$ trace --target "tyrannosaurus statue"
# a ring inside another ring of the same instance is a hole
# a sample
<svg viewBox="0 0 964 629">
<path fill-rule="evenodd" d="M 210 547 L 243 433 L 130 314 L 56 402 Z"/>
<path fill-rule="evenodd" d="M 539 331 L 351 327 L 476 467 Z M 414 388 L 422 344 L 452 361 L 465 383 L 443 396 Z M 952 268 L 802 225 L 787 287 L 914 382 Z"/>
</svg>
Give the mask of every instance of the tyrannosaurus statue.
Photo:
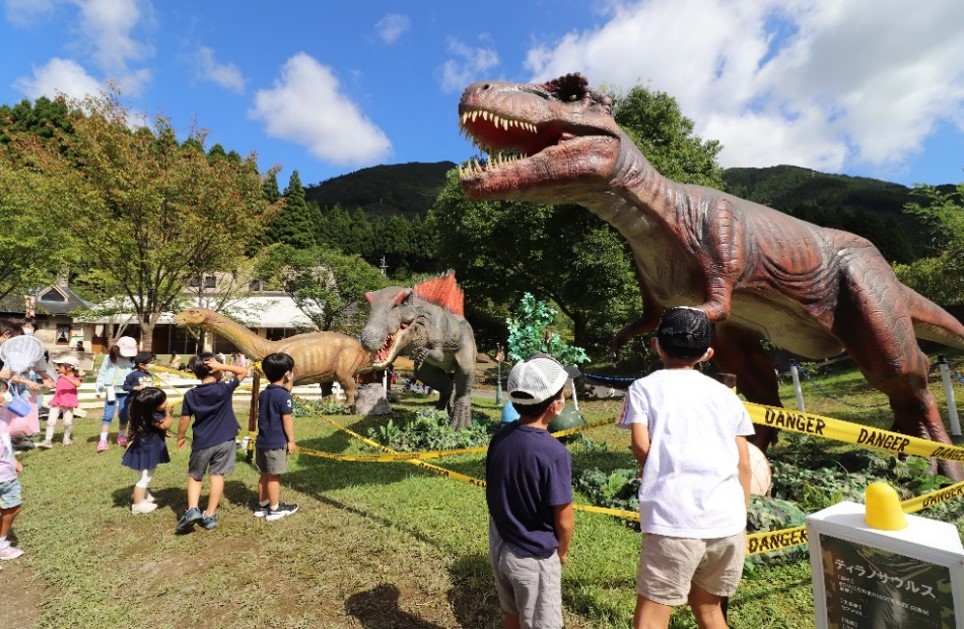
<svg viewBox="0 0 964 629">
<path fill-rule="evenodd" d="M 206 308 L 190 308 L 174 315 L 173 323 L 179 327 L 190 326 L 202 327 L 215 332 L 232 342 L 245 356 L 254 361 L 259 361 L 269 354 L 276 352 L 283 352 L 291 355 L 295 362 L 294 380 L 291 384 L 305 384 L 338 381 L 343 388 L 346 396 L 345 407 L 352 408 L 356 395 L 355 374 L 371 363 L 373 355 L 365 350 L 357 339 L 337 332 L 323 331 L 298 334 L 278 341 L 272 341 L 259 336 L 249 329 L 227 317 Z"/>
<path fill-rule="evenodd" d="M 412 289 L 394 286 L 367 293 L 366 297 L 371 305 L 371 314 L 361 334 L 362 345 L 368 350 L 376 353 L 373 365 L 375 369 L 384 369 L 399 355 L 408 356 L 415 362 L 415 378 L 439 391 L 438 409 L 447 409 L 453 426 L 459 428 L 471 426 L 471 394 L 475 376 L 476 350 L 473 329 L 464 316 L 464 294 L 456 283 L 454 272 L 450 271 L 444 275 L 421 282 Z"/>
<path fill-rule="evenodd" d="M 917 337 L 964 349 L 964 326 L 947 312 L 898 281 L 891 268 L 872 243 L 856 235 L 807 223 L 778 211 L 707 187 L 679 184 L 660 175 L 613 119 L 611 98 L 589 88 L 585 77 L 573 73 L 543 84 L 477 83 L 466 88 L 459 105 L 461 128 L 491 155 L 486 165 L 471 164 L 460 173 L 462 188 L 470 198 L 580 204 L 616 228 L 628 242 L 636 265 L 644 307 L 643 316 L 621 330 L 613 344 L 617 349 L 632 337 L 654 329 L 664 308 L 684 305 L 702 308 L 716 325 L 715 362 L 721 370 L 737 374 L 738 388 L 750 401 L 779 406 L 778 384 L 772 363 L 760 341 L 764 338 L 796 354 L 818 360 L 847 351 L 870 383 L 888 396 L 894 416 L 894 428 L 908 434 L 945 443 L 950 442 L 933 396 L 927 389 L 928 359 L 916 342 Z M 757 427 L 756 443 L 764 448 L 776 439 L 775 430 Z M 960 463 L 941 462 L 941 472 L 959 480 L 963 477 Z"/>
</svg>

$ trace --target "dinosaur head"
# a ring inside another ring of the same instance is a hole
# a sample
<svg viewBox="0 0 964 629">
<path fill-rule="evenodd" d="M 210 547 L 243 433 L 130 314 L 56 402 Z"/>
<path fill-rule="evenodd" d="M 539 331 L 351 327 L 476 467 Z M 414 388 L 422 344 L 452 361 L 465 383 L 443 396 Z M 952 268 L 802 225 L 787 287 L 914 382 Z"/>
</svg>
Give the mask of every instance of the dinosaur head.
<svg viewBox="0 0 964 629">
<path fill-rule="evenodd" d="M 623 133 L 612 117 L 612 101 L 607 95 L 589 89 L 587 81 L 581 74 L 569 74 L 544 84 L 521 84 L 497 82 L 482 82 L 471 85 L 464 92 L 459 105 L 461 131 L 490 156 L 486 164 L 472 163 L 459 169 L 461 185 L 467 196 L 476 199 L 503 199 L 545 202 L 572 202 L 573 190 L 583 189 L 594 180 L 605 183 L 616 168 Z"/>
<path fill-rule="evenodd" d="M 390 363 L 411 344 L 419 326 L 413 326 L 419 313 L 413 306 L 413 290 L 398 286 L 393 286 L 365 294 L 371 306 L 371 314 L 361 334 L 361 343 L 366 350 L 374 353 L 373 368 L 382 369 Z"/>
<path fill-rule="evenodd" d="M 178 313 L 172 318 L 172 323 L 178 327 L 199 326 L 205 323 L 211 311 L 203 308 L 189 308 Z"/>
</svg>

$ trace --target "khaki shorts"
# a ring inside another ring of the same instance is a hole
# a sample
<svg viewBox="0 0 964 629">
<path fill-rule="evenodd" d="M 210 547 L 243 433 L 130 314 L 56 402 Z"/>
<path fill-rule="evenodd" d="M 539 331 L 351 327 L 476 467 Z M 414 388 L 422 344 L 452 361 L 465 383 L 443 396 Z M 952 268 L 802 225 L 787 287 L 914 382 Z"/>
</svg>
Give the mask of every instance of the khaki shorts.
<svg viewBox="0 0 964 629">
<path fill-rule="evenodd" d="M 501 607 L 505 613 L 518 615 L 523 629 L 559 629 L 563 628 L 561 585 L 561 564 L 557 552 L 544 559 L 516 555 L 502 539 L 490 519 L 490 562 L 494 573 L 497 592 Z"/>
<path fill-rule="evenodd" d="M 654 602 L 669 606 L 676 606 L 687 602 L 692 583 L 712 594 L 723 597 L 732 596 L 736 591 L 742 576 L 746 545 L 745 531 L 733 536 L 716 539 L 705 539 L 677 538 L 644 533 L 638 569 L 636 591 L 640 595 Z"/>
</svg>

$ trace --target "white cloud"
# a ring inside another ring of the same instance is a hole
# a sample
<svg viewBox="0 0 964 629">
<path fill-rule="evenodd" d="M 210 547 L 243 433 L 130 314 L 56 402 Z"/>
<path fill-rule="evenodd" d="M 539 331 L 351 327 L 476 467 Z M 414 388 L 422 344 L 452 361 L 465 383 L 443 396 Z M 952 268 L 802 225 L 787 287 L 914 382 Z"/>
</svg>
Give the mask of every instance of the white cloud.
<svg viewBox="0 0 964 629">
<path fill-rule="evenodd" d="M 128 73 L 128 65 L 132 62 L 142 60 L 151 54 L 149 47 L 134 38 L 132 32 L 148 18 L 141 9 L 150 9 L 150 5 L 138 0 L 74 0 L 81 13 L 79 23 L 80 30 L 94 48 L 93 56 L 100 68 L 113 76 L 120 77 Z"/>
<path fill-rule="evenodd" d="M 42 95 L 52 99 L 62 93 L 70 98 L 81 99 L 88 95 L 98 96 L 104 89 L 102 85 L 85 71 L 83 67 L 71 60 L 58 58 L 53 58 L 44 66 L 40 68 L 34 68 L 32 78 L 21 77 L 15 82 L 14 87 L 24 93 L 27 98 L 34 100 Z"/>
<path fill-rule="evenodd" d="M 54 9 L 54 5 L 53 0 L 5 0 L 4 5 L 4 10 L 6 18 L 12 24 L 19 26 L 27 26 L 34 23 L 40 18 L 45 17 L 53 13 Z"/>
<path fill-rule="evenodd" d="M 402 34 L 410 28 L 410 19 L 407 15 L 393 14 L 388 14 L 378 21 L 375 26 L 375 30 L 384 43 L 389 45 L 395 43 Z"/>
<path fill-rule="evenodd" d="M 611 85 L 626 90 L 638 84 L 673 95 L 702 137 L 719 140 L 725 145 L 719 159 L 724 166 L 762 166 L 787 163 L 824 170 L 840 170 L 846 164 L 892 166 L 906 160 L 943 121 L 964 129 L 964 3 L 951 0 L 922 3 L 911 9 L 902 0 L 761 0 L 757 2 L 732 2 L 728 0 L 651 0 L 610 4 L 611 19 L 596 30 L 572 31 L 557 41 L 529 49 L 525 66 L 539 82 L 572 71 L 584 72 L 593 86 Z"/>
<path fill-rule="evenodd" d="M 317 158 L 339 165 L 374 163 L 386 157 L 391 151 L 391 143 L 383 132 L 366 117 L 356 104 L 339 92 L 339 82 L 330 69 L 303 52 L 291 57 L 283 66 L 280 79 L 276 80 L 273 89 L 259 90 L 254 97 L 255 105 L 248 115 L 264 122 L 269 136 L 290 141 L 304 146 Z"/>
<path fill-rule="evenodd" d="M 237 93 L 244 93 L 245 81 L 239 68 L 234 64 L 229 63 L 223 64 L 218 62 L 215 58 L 213 50 L 207 47 L 201 47 L 195 55 L 196 65 L 196 73 L 199 78 L 213 82 L 220 86 Z"/>
<path fill-rule="evenodd" d="M 497 53 L 492 47 L 472 47 L 454 38 L 450 38 L 447 51 L 458 58 L 445 61 L 439 70 L 441 87 L 444 92 L 455 92 L 463 90 L 468 84 L 483 78 L 483 73 L 499 65 L 500 61 Z"/>
</svg>

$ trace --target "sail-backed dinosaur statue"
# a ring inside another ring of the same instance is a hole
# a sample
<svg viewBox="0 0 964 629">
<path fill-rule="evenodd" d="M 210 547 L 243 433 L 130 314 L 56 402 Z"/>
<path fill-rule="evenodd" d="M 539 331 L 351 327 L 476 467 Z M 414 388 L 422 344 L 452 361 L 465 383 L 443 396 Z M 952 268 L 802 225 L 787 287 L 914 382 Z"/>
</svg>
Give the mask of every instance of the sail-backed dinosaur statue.
<svg viewBox="0 0 964 629">
<path fill-rule="evenodd" d="M 472 327 L 464 317 L 464 293 L 456 283 L 454 272 L 450 271 L 440 276 L 423 281 L 411 289 L 394 285 L 365 295 L 371 306 L 371 314 L 361 334 L 362 346 L 376 353 L 373 365 L 377 370 L 386 367 L 399 355 L 410 357 L 415 363 L 415 378 L 439 391 L 440 396 L 437 408 L 447 410 L 453 426 L 460 429 L 471 425 L 471 395 L 475 377 L 476 347 Z"/>
<path fill-rule="evenodd" d="M 293 357 L 295 364 L 293 384 L 305 384 L 338 381 L 344 390 L 346 398 L 345 406 L 349 408 L 354 404 L 356 393 L 355 374 L 371 364 L 374 354 L 365 350 L 357 339 L 337 332 L 322 331 L 298 334 L 278 341 L 272 341 L 259 336 L 247 328 L 231 319 L 211 310 L 203 308 L 190 308 L 174 315 L 173 323 L 179 326 L 195 326 L 214 331 L 234 344 L 245 356 L 254 361 L 259 361 L 270 353 L 285 352 Z"/>
<path fill-rule="evenodd" d="M 888 396 L 897 431 L 939 442 L 950 443 L 933 395 L 927 389 L 929 361 L 916 342 L 917 337 L 964 349 L 964 326 L 946 311 L 898 281 L 891 268 L 871 242 L 856 235 L 807 223 L 775 210 L 713 189 L 671 181 L 657 172 L 613 119 L 611 98 L 589 88 L 584 76 L 572 74 L 541 84 L 479 82 L 466 88 L 459 105 L 460 126 L 490 157 L 486 165 L 471 164 L 460 173 L 462 188 L 470 198 L 581 205 L 612 225 L 627 240 L 635 261 L 644 307 L 642 317 L 621 330 L 613 344 L 616 350 L 633 336 L 653 330 L 666 306 L 692 306 L 702 308 L 716 325 L 715 362 L 722 371 L 736 373 L 738 388 L 750 401 L 779 406 L 778 383 L 771 360 L 761 343 L 764 338 L 798 355 L 818 360 L 847 351 L 870 383 Z M 757 427 L 756 444 L 764 448 L 777 438 L 774 430 Z M 943 461 L 940 470 L 958 481 L 963 478 L 961 464 Z"/>
</svg>

